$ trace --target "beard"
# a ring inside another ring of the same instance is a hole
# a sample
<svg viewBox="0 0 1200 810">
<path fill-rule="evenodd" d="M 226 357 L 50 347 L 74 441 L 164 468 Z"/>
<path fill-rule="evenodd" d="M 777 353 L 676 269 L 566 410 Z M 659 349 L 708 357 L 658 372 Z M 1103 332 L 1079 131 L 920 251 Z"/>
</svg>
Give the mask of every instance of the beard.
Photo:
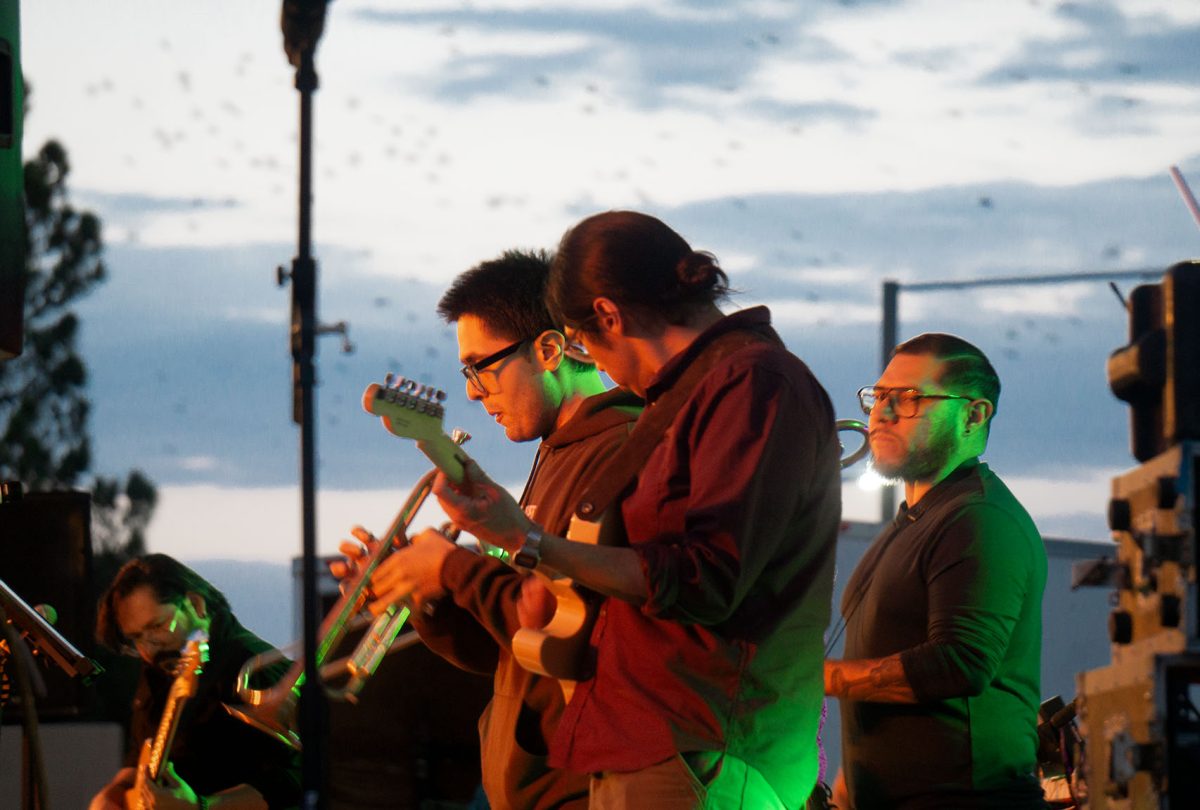
<svg viewBox="0 0 1200 810">
<path fill-rule="evenodd" d="M 932 425 L 928 434 L 922 444 L 915 448 L 910 446 L 903 457 L 894 462 L 873 459 L 872 465 L 876 472 L 888 479 L 910 482 L 930 479 L 944 469 L 956 449 L 956 439 L 954 433 L 954 424 L 948 420 L 943 420 Z"/>
<path fill-rule="evenodd" d="M 175 676 L 179 667 L 181 656 L 179 650 L 164 650 L 156 653 L 153 658 L 153 665 L 168 675 Z"/>
</svg>

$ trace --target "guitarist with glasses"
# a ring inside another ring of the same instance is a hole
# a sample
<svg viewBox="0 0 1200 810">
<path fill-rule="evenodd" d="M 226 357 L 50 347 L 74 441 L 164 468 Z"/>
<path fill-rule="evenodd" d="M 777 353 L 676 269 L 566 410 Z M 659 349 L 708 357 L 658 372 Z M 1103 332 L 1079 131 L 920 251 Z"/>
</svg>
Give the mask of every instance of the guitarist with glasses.
<svg viewBox="0 0 1200 810">
<path fill-rule="evenodd" d="M 142 671 L 133 704 L 127 764 L 91 802 L 90 810 L 168 810 L 176 808 L 282 809 L 298 807 L 300 798 L 299 755 L 288 746 L 230 716 L 222 704 L 238 702 L 235 692 L 237 673 L 247 659 L 272 647 L 244 628 L 234 616 L 224 595 L 195 571 L 165 554 L 148 554 L 125 563 L 99 601 L 96 639 L 111 649 L 141 659 Z M 198 638 L 207 639 L 207 658 L 197 665 L 188 656 Z M 182 681 L 194 676 L 185 700 L 177 700 Z M 280 677 L 287 668 L 285 660 L 265 677 Z M 165 764 L 157 780 L 149 777 L 157 768 L 158 753 Z M 168 749 L 155 753 L 152 742 L 169 741 Z"/>
<path fill-rule="evenodd" d="M 437 305 L 440 316 L 455 326 L 467 397 L 483 406 L 512 442 L 540 442 L 519 503 L 524 515 L 565 534 L 574 504 L 595 472 L 624 442 L 640 409 L 640 400 L 624 391 L 609 391 L 592 363 L 568 342 L 548 311 L 544 299 L 551 258 L 545 252 L 509 251 L 458 276 Z M 492 810 L 534 810 L 587 807 L 588 777 L 548 766 L 548 747 L 566 703 L 561 682 L 523 667 L 514 653 L 514 637 L 526 627 L 539 628 L 569 605 L 557 603 L 541 577 L 453 543 L 434 529 L 414 535 L 409 546 L 389 554 L 371 580 L 377 606 L 400 602 L 413 603 L 412 623 L 428 647 L 459 667 L 494 677 L 494 694 L 480 721 L 483 786 Z M 558 591 L 574 610 L 589 598 L 569 590 Z M 353 559 L 362 555 L 362 547 L 346 542 L 341 550 Z M 369 545 L 376 541 L 364 529 L 354 529 L 355 538 Z M 436 611 L 420 609 L 437 599 Z"/>
</svg>

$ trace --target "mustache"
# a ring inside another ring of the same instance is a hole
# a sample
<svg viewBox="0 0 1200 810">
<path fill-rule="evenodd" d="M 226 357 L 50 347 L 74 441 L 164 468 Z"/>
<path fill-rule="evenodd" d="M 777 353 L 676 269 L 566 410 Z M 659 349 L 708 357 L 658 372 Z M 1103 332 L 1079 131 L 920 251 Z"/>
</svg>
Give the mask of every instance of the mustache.
<svg viewBox="0 0 1200 810">
<path fill-rule="evenodd" d="M 166 650 L 157 652 L 153 657 L 151 662 L 156 666 L 173 674 L 178 667 L 181 656 L 179 650 Z"/>
</svg>

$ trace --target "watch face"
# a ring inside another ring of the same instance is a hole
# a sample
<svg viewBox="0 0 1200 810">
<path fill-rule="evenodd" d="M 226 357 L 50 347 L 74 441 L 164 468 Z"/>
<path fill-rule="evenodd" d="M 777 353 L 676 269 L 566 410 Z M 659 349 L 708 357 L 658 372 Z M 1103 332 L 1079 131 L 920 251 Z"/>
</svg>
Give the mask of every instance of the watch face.
<svg viewBox="0 0 1200 810">
<path fill-rule="evenodd" d="M 520 567 L 531 569 L 537 566 L 540 558 L 537 547 L 527 543 L 513 556 L 513 564 Z"/>
<path fill-rule="evenodd" d="M 542 538 L 541 530 L 534 529 L 527 532 L 525 541 L 520 549 L 513 557 L 513 564 L 525 568 L 531 569 L 536 567 L 540 560 L 540 545 Z"/>
</svg>

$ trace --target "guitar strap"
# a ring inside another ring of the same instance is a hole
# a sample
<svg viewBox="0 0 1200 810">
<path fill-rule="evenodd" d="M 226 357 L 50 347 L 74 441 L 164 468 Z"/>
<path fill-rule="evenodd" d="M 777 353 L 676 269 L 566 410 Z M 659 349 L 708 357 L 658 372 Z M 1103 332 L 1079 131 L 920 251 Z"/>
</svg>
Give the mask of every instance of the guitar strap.
<svg viewBox="0 0 1200 810">
<path fill-rule="evenodd" d="M 664 437 L 667 430 L 702 378 L 719 362 L 730 355 L 752 344 L 770 342 L 782 345 L 782 340 L 769 325 L 761 330 L 742 329 L 729 332 L 716 338 L 700 351 L 672 386 L 645 408 L 621 449 L 608 459 L 584 492 L 576 508 L 576 516 L 592 522 L 607 512 L 630 488 L 649 457 Z"/>
</svg>

